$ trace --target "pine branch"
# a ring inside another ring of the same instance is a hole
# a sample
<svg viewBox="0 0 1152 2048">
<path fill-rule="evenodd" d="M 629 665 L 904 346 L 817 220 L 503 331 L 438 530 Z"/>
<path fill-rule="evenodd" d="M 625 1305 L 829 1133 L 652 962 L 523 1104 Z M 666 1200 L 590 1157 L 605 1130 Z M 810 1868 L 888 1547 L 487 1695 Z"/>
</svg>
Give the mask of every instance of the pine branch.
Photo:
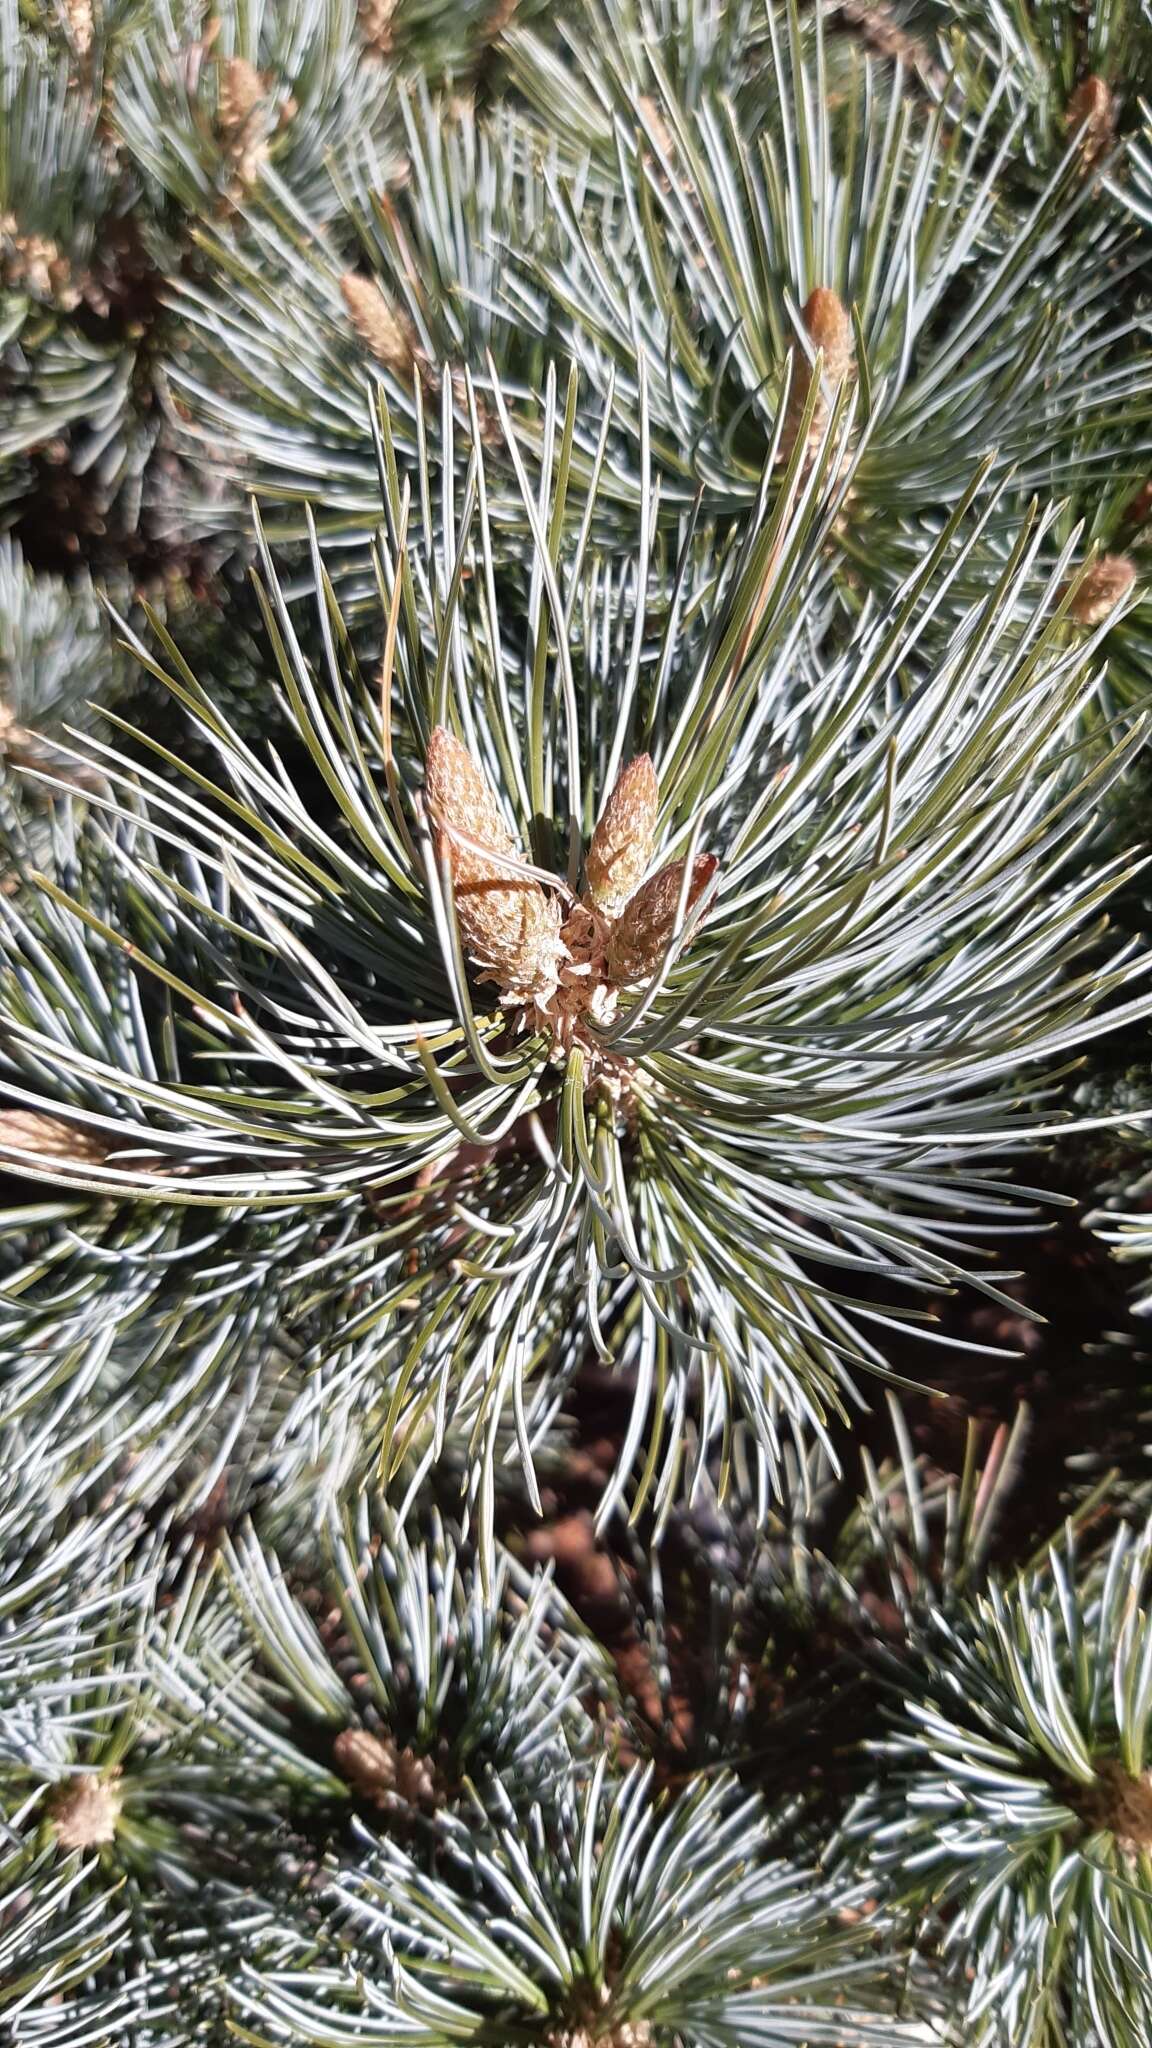
<svg viewBox="0 0 1152 2048">
<path fill-rule="evenodd" d="M 1147 1589 L 1149 1532 L 1123 1529 L 1101 1559 L 1079 1558 L 1070 1537 L 1030 1576 L 990 1591 L 955 1614 L 925 1616 L 916 1661 L 901 1681 L 904 1699 L 891 1736 L 880 1746 L 878 1782 L 847 1820 L 846 1842 L 861 1853 L 869 1876 L 929 1944 L 937 1942 L 966 1991 L 965 2038 L 978 2044 L 1014 2041 L 1022 2048 L 1053 2048 L 1061 2040 L 1121 2040 L 1126 2029 L 1148 2027 L 1148 1860 L 1152 1823 L 1145 1731 L 1148 1717 Z"/>
<path fill-rule="evenodd" d="M 1023 534 L 997 588 L 921 674 L 916 649 L 943 591 L 981 539 L 941 540 L 891 617 L 863 622 L 843 652 L 806 656 L 795 624 L 841 484 L 834 447 L 808 472 L 797 445 L 788 486 L 737 548 L 686 569 L 702 596 L 674 595 L 647 641 L 631 589 L 540 540 L 525 643 L 489 609 L 496 529 L 483 509 L 449 511 L 464 552 L 438 560 L 433 535 L 381 571 L 396 630 L 383 729 L 376 682 L 362 674 L 329 594 L 324 668 L 310 670 L 269 563 L 264 600 L 286 720 L 327 786 L 326 818 L 279 763 L 243 741 L 166 646 L 175 689 L 227 779 L 190 788 L 133 768 L 115 749 L 97 749 L 119 818 L 93 840 L 117 881 L 105 914 L 66 884 L 47 896 L 58 945 L 79 954 L 96 931 L 138 1042 L 97 1059 L 59 1011 L 10 1010 L 8 1074 L 25 1109 L 73 1119 L 104 1145 L 103 1160 L 30 1147 L 15 1130 L 2 1150 L 13 1166 L 56 1183 L 171 1211 L 235 1210 L 268 1222 L 266 1275 L 277 1300 L 287 1245 L 313 1242 L 302 1363 L 329 1364 L 285 1425 L 306 1437 L 321 1393 L 386 1472 L 440 1440 L 439 1416 L 470 1436 L 470 1480 L 483 1528 L 492 1523 L 495 1437 L 506 1412 L 525 1468 L 586 1345 L 636 1377 L 634 1414 L 605 1509 L 625 1486 L 666 1514 L 675 1494 L 687 1405 L 699 1403 L 700 1453 L 745 1419 L 772 1465 L 784 1429 L 816 1427 L 847 1398 L 852 1367 L 884 1364 L 869 1331 L 921 1320 L 915 1298 L 965 1279 L 1002 1298 L 967 1248 L 1030 1219 L 1034 1192 L 1013 1189 L 1002 1162 L 1053 1125 L 1045 1081 L 1092 1032 L 1145 1012 L 1137 957 L 1097 953 L 1099 908 L 1125 868 L 1072 863 L 1129 748 L 1077 760 L 1075 738 L 1093 689 L 1090 640 L 1069 644 L 1051 603 L 1017 623 L 1046 523 Z M 634 960 L 576 902 L 585 833 L 633 749 L 652 754 L 660 793 L 651 865 L 680 876 Z M 433 728 L 451 719 L 468 738 L 509 836 L 486 883 L 492 830 L 417 785 Z M 497 887 L 538 902 L 556 938 L 530 969 L 464 917 L 467 889 Z M 537 494 L 564 490 L 561 421 L 552 400 L 554 476 L 524 480 L 521 519 L 538 532 Z M 722 865 L 692 910 L 704 848 Z"/>
</svg>

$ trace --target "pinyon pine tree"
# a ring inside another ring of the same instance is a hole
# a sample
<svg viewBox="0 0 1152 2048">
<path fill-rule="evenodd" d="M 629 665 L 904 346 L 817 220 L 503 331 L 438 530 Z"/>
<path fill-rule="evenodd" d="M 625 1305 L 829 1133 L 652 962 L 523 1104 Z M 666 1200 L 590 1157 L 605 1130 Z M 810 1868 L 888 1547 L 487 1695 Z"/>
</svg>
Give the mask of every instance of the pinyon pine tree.
<svg viewBox="0 0 1152 2048">
<path fill-rule="evenodd" d="M 0 2043 L 16 2048 L 438 2048 L 463 2039 L 496 2048 L 1127 2048 L 1152 2036 L 1152 1576 L 1146 730 L 1152 685 L 1152 14 L 1145 0 L 843 0 L 0 0 Z"/>
</svg>

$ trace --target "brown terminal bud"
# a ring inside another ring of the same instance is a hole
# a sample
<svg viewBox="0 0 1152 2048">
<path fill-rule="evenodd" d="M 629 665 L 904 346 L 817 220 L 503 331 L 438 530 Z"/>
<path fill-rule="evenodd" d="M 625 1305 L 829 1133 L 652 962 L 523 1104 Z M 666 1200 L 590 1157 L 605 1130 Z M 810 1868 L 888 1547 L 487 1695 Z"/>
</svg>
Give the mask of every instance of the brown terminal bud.
<svg viewBox="0 0 1152 2048">
<path fill-rule="evenodd" d="M 672 133 L 656 99 L 650 95 L 641 95 L 636 103 L 650 134 L 665 154 L 670 156 L 674 150 L 674 141 Z"/>
<path fill-rule="evenodd" d="M 436 1782 L 432 1763 L 409 1748 L 398 1750 L 391 1736 L 381 1738 L 364 1729 L 345 1729 L 337 1736 L 333 1744 L 333 1759 L 340 1774 L 361 1798 L 379 1808 L 388 1809 L 401 1804 L 429 1807 L 436 1803 Z"/>
<path fill-rule="evenodd" d="M 852 372 L 854 364 L 852 321 L 838 294 L 827 287 L 817 287 L 810 294 L 802 311 L 802 323 L 813 347 L 823 353 L 822 389 L 809 430 L 809 448 L 815 448 L 823 434 L 828 416 L 827 391 L 835 391 Z M 783 463 L 791 459 L 802 426 L 810 389 L 810 379 L 804 375 L 804 366 L 797 355 L 794 359 L 778 458 Z"/>
<path fill-rule="evenodd" d="M 59 1846 L 68 1851 L 91 1849 L 109 1844 L 114 1840 L 124 1798 L 118 1780 L 120 1774 L 116 1771 L 105 1776 L 86 1774 L 66 1779 L 55 1789 L 48 1809 Z"/>
<path fill-rule="evenodd" d="M 663 867 L 631 898 L 609 937 L 607 956 L 608 976 L 614 983 L 632 983 L 648 979 L 657 968 L 674 933 L 686 862 L 682 858 Z M 715 875 L 719 863 L 714 856 L 707 854 L 695 857 L 685 908 L 685 920 L 690 916 Z"/>
<path fill-rule="evenodd" d="M 41 235 L 22 233 L 14 215 L 0 215 L 0 283 L 55 303 L 64 310 L 71 310 L 79 303 L 80 293 L 73 282 L 71 267 L 55 241 Z"/>
<path fill-rule="evenodd" d="M 534 877 L 517 875 L 509 865 L 520 857 L 486 777 L 467 750 L 445 727 L 437 727 L 431 736 L 426 763 L 425 801 L 435 829 L 437 857 L 446 858 L 451 872 L 456 912 L 465 949 L 473 963 L 516 999 L 547 997 L 555 986 L 559 943 L 559 910 Z"/>
<path fill-rule="evenodd" d="M 1116 110 L 1114 96 L 1107 82 L 1099 75 L 1090 75 L 1081 81 L 1070 97 L 1066 111 L 1066 127 L 1070 135 L 1080 134 L 1080 152 L 1085 167 L 1092 167 L 1107 153 L 1115 137 Z"/>
<path fill-rule="evenodd" d="M 1081 580 L 1069 607 L 1069 616 L 1079 624 L 1089 627 L 1097 626 L 1106 620 L 1132 588 L 1136 578 L 1135 566 L 1128 557 L 1121 555 L 1101 555 L 1088 569 Z M 1064 584 L 1059 595 L 1064 595 L 1069 586 Z"/>
<path fill-rule="evenodd" d="M 595 906 L 606 914 L 614 917 L 636 890 L 651 860 L 659 800 L 659 785 L 650 755 L 644 754 L 633 759 L 620 774 L 604 806 L 590 843 L 586 863 L 587 885 Z"/>
<path fill-rule="evenodd" d="M 353 328 L 378 362 L 401 380 L 409 382 L 420 358 L 416 336 L 407 317 L 393 309 L 376 282 L 355 272 L 348 272 L 341 278 L 340 289 Z"/>
<path fill-rule="evenodd" d="M 517 846 L 484 770 L 475 761 L 468 750 L 446 727 L 436 726 L 431 736 L 425 766 L 425 797 L 435 824 L 457 823 L 470 837 L 495 851 L 516 857 Z"/>
<path fill-rule="evenodd" d="M 485 445 L 493 447 L 501 446 L 503 442 L 503 430 L 500 423 L 499 415 L 473 387 L 472 396 L 479 438 Z M 456 406 L 463 419 L 471 421 L 467 381 L 462 370 L 455 368 L 448 373 Z"/>
<path fill-rule="evenodd" d="M 106 785 L 96 764 L 73 759 L 56 748 L 50 740 L 16 721 L 11 708 L 0 700 L 0 762 L 14 769 L 47 770 L 82 791 L 102 790 Z"/>
<path fill-rule="evenodd" d="M 825 377 L 833 387 L 838 386 L 853 368 L 853 332 L 851 319 L 837 293 L 829 288 L 817 287 L 809 296 L 803 310 L 803 324 L 815 348 L 823 351 Z"/>
</svg>

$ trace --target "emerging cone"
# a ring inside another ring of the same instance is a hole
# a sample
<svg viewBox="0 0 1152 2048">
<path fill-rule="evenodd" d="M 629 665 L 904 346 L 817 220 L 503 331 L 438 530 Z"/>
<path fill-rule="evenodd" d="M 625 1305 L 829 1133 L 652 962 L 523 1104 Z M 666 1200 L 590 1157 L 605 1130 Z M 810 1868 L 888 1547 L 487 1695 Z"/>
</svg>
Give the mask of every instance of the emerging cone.
<svg viewBox="0 0 1152 2048">
<path fill-rule="evenodd" d="M 629 902 L 610 936 L 607 960 L 609 978 L 617 984 L 646 980 L 656 969 L 674 932 L 686 862 L 679 860 L 665 866 L 643 886 Z M 685 919 L 689 917 L 715 875 L 718 863 L 714 855 L 706 854 L 695 858 L 685 906 Z"/>
<path fill-rule="evenodd" d="M 465 747 L 442 726 L 432 733 L 427 756 L 425 798 L 435 830 L 437 854 L 450 866 L 457 917 L 465 949 L 473 963 L 517 1000 L 546 1000 L 556 984 L 559 918 L 556 906 L 533 877 L 517 877 L 508 866 L 521 858 L 486 778 Z"/>
<path fill-rule="evenodd" d="M 809 296 L 803 311 L 804 325 L 815 347 L 824 353 L 824 375 L 835 388 L 849 373 L 853 364 L 852 327 L 851 320 L 838 294 L 829 288 L 817 287 Z"/>
<path fill-rule="evenodd" d="M 253 65 L 244 58 L 232 58 L 221 63 L 218 96 L 218 123 L 221 139 L 235 167 L 238 186 L 243 190 L 254 183 L 267 157 L 265 134 L 264 81 Z"/>
<path fill-rule="evenodd" d="M 651 858 L 659 799 L 658 781 L 649 755 L 634 758 L 621 772 L 600 816 L 588 852 L 586 866 L 588 889 L 595 906 L 610 917 L 617 914 L 640 884 Z"/>
</svg>

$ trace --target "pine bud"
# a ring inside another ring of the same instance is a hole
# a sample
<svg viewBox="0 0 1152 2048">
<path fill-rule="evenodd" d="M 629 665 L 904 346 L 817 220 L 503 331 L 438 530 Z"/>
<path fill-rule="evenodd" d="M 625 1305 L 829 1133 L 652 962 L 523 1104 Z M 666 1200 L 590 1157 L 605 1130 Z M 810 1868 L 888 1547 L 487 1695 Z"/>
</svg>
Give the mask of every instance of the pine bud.
<svg viewBox="0 0 1152 2048">
<path fill-rule="evenodd" d="M 439 726 L 432 734 L 427 755 L 425 797 L 436 832 L 437 857 L 446 858 L 451 872 L 456 910 L 464 946 L 472 961 L 513 996 L 527 1000 L 548 995 L 556 985 L 559 921 L 558 911 L 536 879 L 511 873 L 507 864 L 520 856 L 486 777 L 463 745 L 445 728 Z M 458 833 L 476 844 L 464 844 Z"/>
<path fill-rule="evenodd" d="M 340 288 L 353 328 L 377 360 L 398 378 L 409 382 L 419 359 L 419 348 L 410 321 L 391 307 L 377 283 L 355 272 L 348 272 L 341 279 Z"/>
<path fill-rule="evenodd" d="M 433 1806 L 436 1802 L 436 1782 L 432 1763 L 409 1748 L 398 1750 L 392 1737 L 380 1738 L 364 1729 L 345 1729 L 337 1736 L 333 1744 L 333 1759 L 341 1775 L 361 1798 L 380 1808 L 387 1809 L 399 1804 Z"/>
<path fill-rule="evenodd" d="M 90 51 L 94 33 L 94 21 L 93 0 L 64 0 L 64 11 L 74 47 L 78 56 L 85 57 Z"/>
<path fill-rule="evenodd" d="M 47 1159 L 66 1159 L 88 1165 L 101 1165 L 106 1161 L 109 1149 L 108 1141 L 98 1132 L 48 1113 L 23 1109 L 0 1110 L 0 1148 L 18 1150 Z"/>
<path fill-rule="evenodd" d="M 817 287 L 810 293 L 802 312 L 803 325 L 814 347 L 823 353 L 822 388 L 809 430 L 809 447 L 816 447 L 827 423 L 828 407 L 825 390 L 836 390 L 854 368 L 853 331 L 850 317 L 837 293 L 829 288 Z M 810 380 L 805 378 L 801 361 L 794 359 L 792 374 L 778 457 L 782 463 L 790 460 L 800 433 L 809 396 Z"/>
<path fill-rule="evenodd" d="M 823 351 L 825 378 L 836 388 L 849 374 L 853 366 L 853 331 L 850 317 L 837 293 L 829 288 L 818 287 L 810 294 L 803 310 L 803 324 L 815 348 Z"/>
<path fill-rule="evenodd" d="M 1098 75 L 1090 75 L 1081 81 L 1070 97 L 1066 111 L 1066 128 L 1071 136 L 1080 131 L 1080 153 L 1086 167 L 1091 167 L 1106 154 L 1114 139 L 1116 115 L 1114 95 L 1106 81 Z"/>
<path fill-rule="evenodd" d="M 1069 616 L 1079 624 L 1090 627 L 1103 623 L 1132 588 L 1136 577 L 1135 566 L 1128 557 L 1121 555 L 1101 555 L 1089 568 L 1080 583 L 1069 609 Z M 1068 584 L 1061 586 L 1061 596 L 1068 589 Z"/>
<path fill-rule="evenodd" d="M 17 722 L 10 706 L 0 701 L 0 762 L 14 769 L 46 770 L 81 791 L 102 790 L 107 786 L 96 764 L 73 759 L 56 748 L 50 739 Z"/>
<path fill-rule="evenodd" d="M 15 215 L 0 215 L 0 284 L 16 290 L 24 290 L 67 311 L 75 308 L 81 295 L 74 282 L 71 266 L 55 241 L 41 235 L 21 233 Z"/>
<path fill-rule="evenodd" d="M 472 400 L 475 408 L 476 424 L 480 440 L 487 446 L 498 447 L 503 444 L 503 433 L 498 414 L 487 402 L 482 394 L 473 387 Z M 456 406 L 463 419 L 470 422 L 470 415 L 467 381 L 462 370 L 455 368 L 448 372 Z"/>
<path fill-rule="evenodd" d="M 244 58 L 231 58 L 220 63 L 217 105 L 219 127 L 225 138 L 234 139 L 241 135 L 249 118 L 258 106 L 264 90 L 260 75 L 253 65 Z"/>
<path fill-rule="evenodd" d="M 595 906 L 609 915 L 616 915 L 639 885 L 651 860 L 660 790 L 649 754 L 634 758 L 620 774 L 604 806 L 590 843 L 586 864 L 587 885 Z"/>
<path fill-rule="evenodd" d="M 626 906 L 609 939 L 607 958 L 609 979 L 617 984 L 645 980 L 655 971 L 674 932 L 685 867 L 683 859 L 668 864 L 639 889 Z M 716 873 L 718 862 L 714 856 L 707 854 L 695 857 L 684 916 L 689 917 Z"/>
<path fill-rule="evenodd" d="M 217 123 L 222 143 L 235 170 L 236 186 L 242 191 L 255 184 L 267 157 L 265 102 L 265 82 L 252 64 L 242 57 L 220 61 L 218 68 Z"/>
<path fill-rule="evenodd" d="M 367 47 L 381 57 L 390 54 L 393 46 L 393 25 L 398 6 L 398 0 L 360 0 L 359 19 L 361 35 Z"/>
<path fill-rule="evenodd" d="M 119 1772 L 113 1772 L 106 1776 L 86 1774 L 67 1779 L 58 1786 L 52 1798 L 49 1810 L 58 1843 L 64 1850 L 85 1850 L 108 1844 L 114 1840 L 123 1804 L 123 1796 L 118 1782 Z"/>
<path fill-rule="evenodd" d="M 463 744 L 446 728 L 438 725 L 431 735 L 425 767 L 425 796 L 430 813 L 438 826 L 453 824 L 493 851 L 516 857 L 518 849 L 486 775 Z"/>
</svg>

